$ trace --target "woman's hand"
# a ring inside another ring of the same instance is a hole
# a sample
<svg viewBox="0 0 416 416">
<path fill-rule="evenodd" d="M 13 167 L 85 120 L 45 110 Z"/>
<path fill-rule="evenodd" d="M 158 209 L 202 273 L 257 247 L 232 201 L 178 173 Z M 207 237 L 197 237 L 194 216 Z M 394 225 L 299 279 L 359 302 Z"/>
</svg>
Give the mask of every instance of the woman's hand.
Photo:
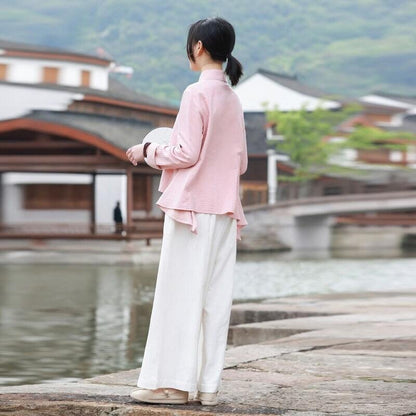
<svg viewBox="0 0 416 416">
<path fill-rule="evenodd" d="M 143 162 L 144 160 L 143 148 L 143 144 L 139 144 L 129 148 L 126 152 L 126 154 L 131 163 L 136 166 L 139 162 Z"/>
</svg>

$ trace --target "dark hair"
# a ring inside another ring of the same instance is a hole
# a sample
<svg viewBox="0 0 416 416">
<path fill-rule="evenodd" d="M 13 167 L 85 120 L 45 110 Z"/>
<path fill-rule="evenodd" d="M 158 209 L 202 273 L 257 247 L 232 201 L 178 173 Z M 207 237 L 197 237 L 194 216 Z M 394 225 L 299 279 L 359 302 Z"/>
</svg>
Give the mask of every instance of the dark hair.
<svg viewBox="0 0 416 416">
<path fill-rule="evenodd" d="M 229 22 L 224 19 L 219 17 L 202 19 L 196 22 L 191 25 L 188 32 L 187 45 L 187 54 L 189 59 L 195 62 L 193 54 L 193 46 L 200 40 L 205 48 L 209 53 L 213 60 L 224 62 L 228 59 L 225 71 L 229 78 L 233 86 L 237 84 L 242 74 L 242 65 L 231 53 L 235 44 L 235 32 L 233 27 Z"/>
</svg>

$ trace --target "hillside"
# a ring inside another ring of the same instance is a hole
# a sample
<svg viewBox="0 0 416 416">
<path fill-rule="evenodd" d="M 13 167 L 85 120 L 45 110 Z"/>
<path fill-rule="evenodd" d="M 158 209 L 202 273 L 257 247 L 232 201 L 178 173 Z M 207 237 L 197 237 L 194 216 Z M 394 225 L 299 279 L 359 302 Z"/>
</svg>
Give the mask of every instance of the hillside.
<svg viewBox="0 0 416 416">
<path fill-rule="evenodd" d="M 71 1 L 45 0 L 34 2 L 30 0 L 0 1 L 0 38 L 66 48 L 87 53 L 94 53 L 101 46 L 120 64 L 134 67 L 135 73 L 131 79 L 116 75 L 125 83 L 135 89 L 157 97 L 178 101 L 185 86 L 197 79 L 197 74 L 189 71 L 185 50 L 186 35 L 189 24 L 203 17 L 220 15 L 232 21 L 237 33 L 237 42 L 234 55 L 243 63 L 245 75 L 250 75 L 259 67 L 296 75 L 306 83 L 331 93 L 352 96 L 380 90 L 403 94 L 416 95 L 415 69 L 416 65 L 415 41 L 416 37 L 416 2 L 409 0 L 336 0 L 318 0 L 314 2 L 306 0 L 210 0 L 153 1 L 137 0 L 75 0 Z"/>
</svg>

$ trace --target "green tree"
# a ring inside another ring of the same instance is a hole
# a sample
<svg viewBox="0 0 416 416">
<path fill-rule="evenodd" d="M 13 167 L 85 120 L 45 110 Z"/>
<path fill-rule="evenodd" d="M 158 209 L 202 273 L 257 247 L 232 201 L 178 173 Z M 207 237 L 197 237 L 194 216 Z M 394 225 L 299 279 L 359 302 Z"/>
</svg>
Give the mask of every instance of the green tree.
<svg viewBox="0 0 416 416">
<path fill-rule="evenodd" d="M 374 149 L 380 149 L 405 150 L 408 146 L 403 143 L 395 143 L 391 140 L 397 139 L 412 140 L 416 140 L 416 135 L 412 133 L 402 131 L 388 132 L 372 127 L 357 126 L 344 143 L 342 143 L 342 147 L 358 149 L 365 149 L 369 150 Z"/>
<path fill-rule="evenodd" d="M 360 111 L 361 107 L 355 104 L 350 104 L 339 110 L 335 111 L 326 110 L 320 107 L 314 111 L 307 111 L 304 105 L 301 110 L 288 112 L 282 112 L 277 109 L 267 112 L 267 120 L 276 124 L 276 129 L 285 139 L 276 144 L 276 149 L 289 155 L 291 160 L 296 165 L 294 176 L 280 177 L 279 180 L 302 181 L 307 181 L 317 177 L 323 173 L 328 172 L 331 167 L 327 164 L 328 156 L 339 149 L 339 145 L 330 144 L 322 140 L 324 136 L 335 133 L 335 128 L 338 124 L 352 115 Z"/>
</svg>

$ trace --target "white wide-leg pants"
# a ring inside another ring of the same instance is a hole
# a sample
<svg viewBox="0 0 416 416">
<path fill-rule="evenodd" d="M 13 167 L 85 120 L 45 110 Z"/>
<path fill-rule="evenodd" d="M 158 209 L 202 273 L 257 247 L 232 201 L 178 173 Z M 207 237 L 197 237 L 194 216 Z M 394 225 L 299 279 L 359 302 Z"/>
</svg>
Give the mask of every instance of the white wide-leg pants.
<svg viewBox="0 0 416 416">
<path fill-rule="evenodd" d="M 152 389 L 167 387 L 188 391 L 217 392 L 220 388 L 226 348 L 233 293 L 233 279 L 236 256 L 236 220 L 226 215 L 197 214 L 198 234 L 190 232 L 189 226 L 176 221 L 165 215 L 161 254 L 149 327 L 143 360 L 137 384 L 138 387 Z"/>
</svg>

